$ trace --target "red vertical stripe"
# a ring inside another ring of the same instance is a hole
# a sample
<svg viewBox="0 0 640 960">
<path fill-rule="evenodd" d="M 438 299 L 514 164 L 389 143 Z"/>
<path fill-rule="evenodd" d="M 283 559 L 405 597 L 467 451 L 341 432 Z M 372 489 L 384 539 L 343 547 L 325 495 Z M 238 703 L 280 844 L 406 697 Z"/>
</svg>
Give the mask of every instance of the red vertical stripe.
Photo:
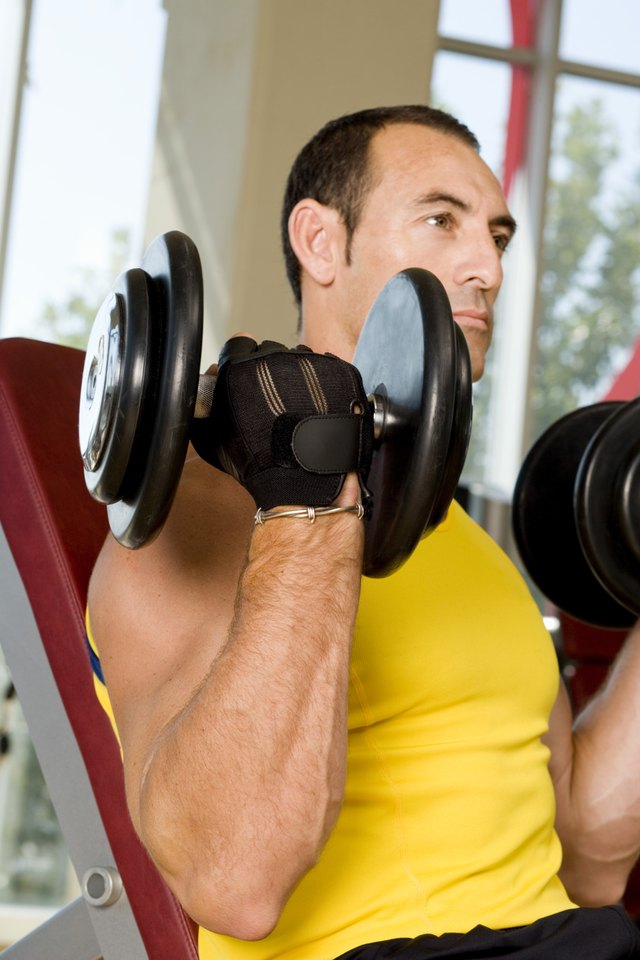
<svg viewBox="0 0 640 960">
<path fill-rule="evenodd" d="M 526 141 L 530 107 L 531 75 L 529 68 L 512 65 L 510 108 L 508 118 L 503 177 L 503 190 L 508 197 L 516 172 L 523 166 L 527 144 Z M 538 0 L 510 0 L 510 5 L 513 45 L 517 47 L 532 48 L 535 43 Z"/>
</svg>

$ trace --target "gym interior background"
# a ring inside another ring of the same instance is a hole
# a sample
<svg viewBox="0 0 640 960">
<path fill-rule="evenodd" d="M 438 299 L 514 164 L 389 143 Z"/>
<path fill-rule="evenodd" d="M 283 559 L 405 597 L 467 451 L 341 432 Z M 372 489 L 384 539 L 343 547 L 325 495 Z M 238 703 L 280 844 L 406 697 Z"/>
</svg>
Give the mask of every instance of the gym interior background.
<svg viewBox="0 0 640 960">
<path fill-rule="evenodd" d="M 146 244 L 160 232 L 177 228 L 192 236 L 202 256 L 205 288 L 204 368 L 230 333 L 240 329 L 294 343 L 296 318 L 281 262 L 278 231 L 279 205 L 286 173 L 298 147 L 328 118 L 367 105 L 427 101 L 453 111 L 478 134 L 486 159 L 502 179 L 520 228 L 506 267 L 491 365 L 475 399 L 475 436 L 464 479 L 484 520 L 508 549 L 508 501 L 523 455 L 542 429 L 565 412 L 607 396 L 634 397 L 640 384 L 640 82 L 640 5 L 630 0 L 495 0 L 91 0 L 3 0 L 0 4 L 0 336 L 29 336 L 84 346 L 91 321 L 117 272 L 138 263 Z M 0 760 L 0 944 L 9 943 L 77 893 L 66 853 L 6 670 L 1 680 L 0 736 L 7 732 L 10 749 Z"/>
</svg>

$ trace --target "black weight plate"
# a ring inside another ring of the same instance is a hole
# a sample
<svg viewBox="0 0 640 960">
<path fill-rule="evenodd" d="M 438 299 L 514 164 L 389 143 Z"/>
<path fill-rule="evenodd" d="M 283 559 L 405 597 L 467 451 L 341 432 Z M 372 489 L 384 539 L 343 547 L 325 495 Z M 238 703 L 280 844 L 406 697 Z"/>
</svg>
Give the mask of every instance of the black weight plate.
<svg viewBox="0 0 640 960">
<path fill-rule="evenodd" d="M 147 445 L 147 434 L 142 422 L 142 413 L 150 381 L 151 357 L 153 342 L 150 332 L 148 277 L 141 269 L 135 268 L 124 273 L 115 281 L 110 295 L 96 318 L 89 340 L 82 389 L 80 419 L 82 424 L 83 415 L 93 418 L 96 433 L 104 432 L 96 462 L 90 466 L 85 464 L 84 475 L 87 488 L 95 499 L 107 504 L 122 498 L 127 470 L 132 460 L 138 457 L 137 447 Z M 95 336 L 112 342 L 104 344 L 103 362 L 113 364 L 116 379 L 112 391 L 107 384 L 105 391 L 112 393 L 111 397 L 99 396 L 89 397 L 90 365 L 95 362 Z M 119 318 L 116 324 L 102 314 L 105 309 Z M 109 410 L 105 412 L 104 405 L 108 399 Z"/>
<path fill-rule="evenodd" d="M 538 439 L 525 458 L 515 486 L 513 502 L 513 532 L 522 560 L 533 581 L 546 597 L 559 608 L 576 619 L 601 627 L 620 628 L 629 626 L 633 620 L 630 615 L 599 582 L 586 559 L 579 540 L 574 509 L 574 488 L 581 459 L 593 435 L 620 405 L 616 403 L 602 403 L 582 408 L 559 419 Z"/>
<path fill-rule="evenodd" d="M 638 484 L 638 461 L 640 457 L 640 399 L 622 405 L 597 431 L 585 452 L 577 477 L 575 493 L 575 513 L 579 538 L 585 554 L 595 574 L 606 589 L 636 617 L 640 616 L 640 553 L 638 549 L 638 525 L 640 521 L 640 488 Z"/>
<path fill-rule="evenodd" d="M 434 508 L 437 504 L 449 448 L 455 398 L 456 370 L 456 337 L 447 295 L 439 281 L 427 271 L 411 268 L 398 274 L 387 283 L 373 305 L 359 338 L 353 362 L 361 372 L 367 393 L 384 397 L 387 409 L 383 435 L 374 452 L 368 485 L 373 495 L 373 511 L 367 522 L 363 573 L 373 577 L 386 576 L 399 567 L 414 550 L 419 540 L 432 525 Z"/>
<path fill-rule="evenodd" d="M 619 514 L 623 535 L 636 560 L 640 557 L 640 450 L 637 446 L 635 452 L 631 457 L 624 475 L 624 482 L 622 487 Z"/>
<path fill-rule="evenodd" d="M 471 435 L 473 402 L 471 364 L 469 350 L 463 333 L 458 324 L 454 322 L 456 345 L 456 382 L 454 398 L 454 408 L 449 447 L 439 493 L 430 520 L 431 526 L 424 532 L 427 534 L 444 519 L 454 496 L 458 485 L 468 450 Z"/>
<path fill-rule="evenodd" d="M 114 535 L 125 547 L 136 548 L 151 541 L 159 532 L 165 521 L 174 498 L 184 464 L 197 393 L 202 340 L 203 304 L 202 274 L 198 250 L 188 236 L 176 231 L 161 235 L 152 242 L 142 259 L 142 267 L 150 279 L 151 298 L 152 336 L 160 341 L 158 368 L 153 378 L 157 388 L 152 410 L 146 419 L 150 437 L 144 461 L 140 463 L 136 482 L 121 500 L 108 506 L 109 524 Z"/>
</svg>

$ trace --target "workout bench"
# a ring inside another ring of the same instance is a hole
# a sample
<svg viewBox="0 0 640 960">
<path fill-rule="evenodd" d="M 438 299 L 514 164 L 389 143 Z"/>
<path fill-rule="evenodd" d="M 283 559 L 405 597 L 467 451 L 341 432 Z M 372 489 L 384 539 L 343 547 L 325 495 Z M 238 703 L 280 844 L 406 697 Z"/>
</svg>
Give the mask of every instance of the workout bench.
<svg viewBox="0 0 640 960">
<path fill-rule="evenodd" d="M 0 953 L 3 960 L 190 960 L 197 958 L 195 930 L 154 867 L 135 834 L 126 809 L 120 753 L 108 721 L 96 699 L 84 636 L 84 610 L 89 574 L 107 530 L 106 510 L 86 493 L 77 438 L 77 416 L 84 355 L 80 350 L 15 337 L 0 342 L 0 641 L 83 895 L 32 933 Z"/>
</svg>

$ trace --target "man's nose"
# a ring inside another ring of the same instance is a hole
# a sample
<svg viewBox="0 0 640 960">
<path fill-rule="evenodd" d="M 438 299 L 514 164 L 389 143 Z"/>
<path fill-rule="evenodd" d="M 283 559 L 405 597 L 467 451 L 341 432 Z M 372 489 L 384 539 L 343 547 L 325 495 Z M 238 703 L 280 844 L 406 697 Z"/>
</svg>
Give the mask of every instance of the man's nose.
<svg viewBox="0 0 640 960">
<path fill-rule="evenodd" d="M 489 233 L 475 231 L 466 238 L 458 265 L 456 280 L 459 284 L 472 284 L 485 291 L 493 291 L 497 294 L 503 280 L 503 271 L 500 253 L 493 236 Z"/>
</svg>

